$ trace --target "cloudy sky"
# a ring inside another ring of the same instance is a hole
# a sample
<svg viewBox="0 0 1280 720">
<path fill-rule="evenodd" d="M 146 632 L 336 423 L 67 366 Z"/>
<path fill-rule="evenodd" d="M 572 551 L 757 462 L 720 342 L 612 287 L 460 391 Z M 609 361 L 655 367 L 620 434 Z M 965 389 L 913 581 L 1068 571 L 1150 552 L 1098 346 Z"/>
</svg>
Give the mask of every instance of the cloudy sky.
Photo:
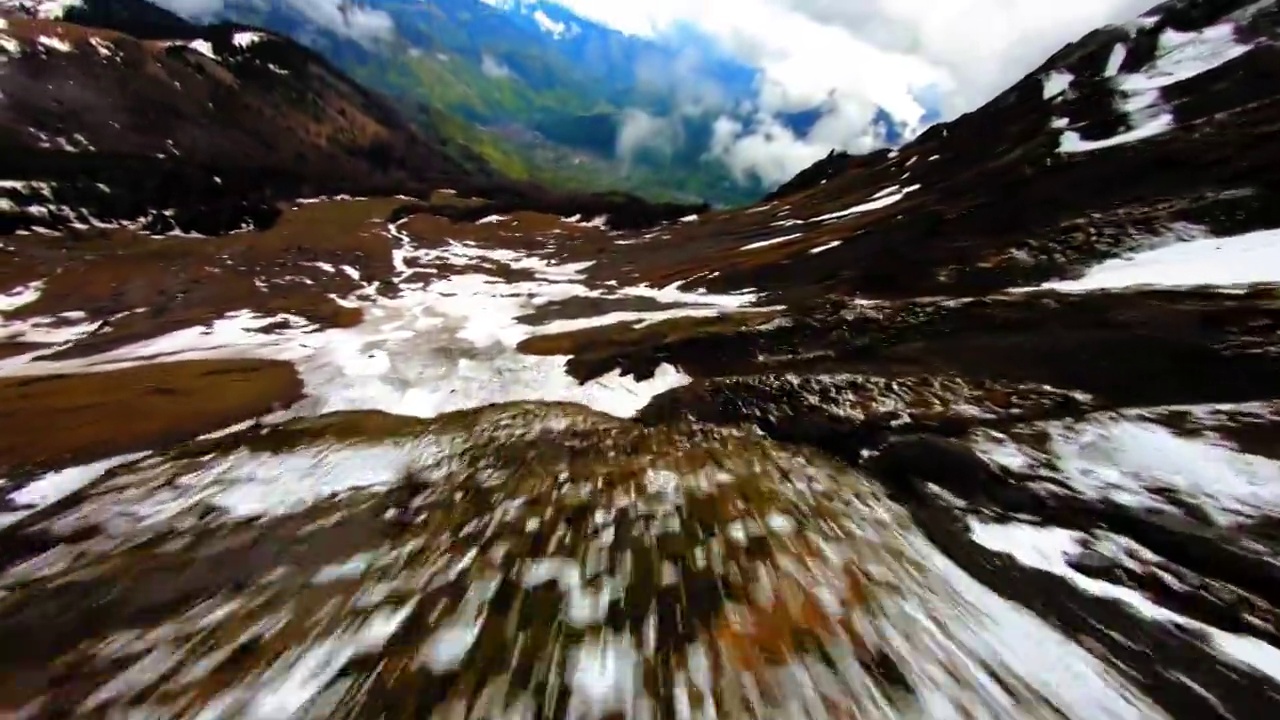
<svg viewBox="0 0 1280 720">
<path fill-rule="evenodd" d="M 1025 75 L 1063 45 L 1104 24 L 1129 20 L 1156 4 L 1159 0 L 642 0 L 558 0 L 577 13 L 632 34 L 651 35 L 677 21 L 691 22 L 726 44 L 737 56 L 765 70 L 767 81 L 760 94 L 761 116 L 751 127 L 726 121 L 719 124 L 714 151 L 739 171 L 774 183 L 786 179 L 834 147 L 856 151 L 869 150 L 876 143 L 868 125 L 877 106 L 911 122 L 924 112 L 916 100 L 927 87 L 944 117 L 953 117 L 978 106 Z M 806 138 L 797 138 L 771 120 L 773 113 L 812 107 L 826 98 L 834 99 L 834 109 Z"/>
</svg>

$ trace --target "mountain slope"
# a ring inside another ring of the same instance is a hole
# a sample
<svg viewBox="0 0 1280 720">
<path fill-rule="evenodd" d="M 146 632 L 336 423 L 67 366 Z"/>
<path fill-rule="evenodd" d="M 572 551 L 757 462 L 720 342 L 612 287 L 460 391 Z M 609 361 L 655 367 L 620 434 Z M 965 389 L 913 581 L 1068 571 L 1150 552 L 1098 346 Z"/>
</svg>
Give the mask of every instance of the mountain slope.
<svg viewBox="0 0 1280 720">
<path fill-rule="evenodd" d="M 335 200 L 291 203 L 271 229 L 192 241 L 124 231 L 107 240 L 25 234 L 0 238 L 0 397 L 0 545 L 0 712 L 21 716 L 727 718 L 1267 718 L 1280 707 L 1280 302 L 1280 219 L 1275 214 L 1277 0 L 1178 0 L 1071 44 L 990 104 L 893 152 L 826 158 L 753 208 L 702 213 L 654 228 L 627 231 L 573 197 L 533 212 L 497 198 Z"/>
<path fill-rule="evenodd" d="M 386 101 L 354 84 L 321 57 L 287 39 L 232 25 L 199 27 L 144 3 L 89 3 L 71 8 L 70 16 L 102 27 L 10 14 L 3 31 L 5 72 L 0 75 L 0 143 L 5 157 L 7 226 L 66 220 L 136 220 L 157 209 L 185 208 L 176 222 L 185 229 L 223 230 L 220 203 L 257 203 L 308 194 L 389 192 L 488 182 L 497 177 L 481 160 L 420 125 L 410 124 Z M 136 36 L 106 28 L 129 28 Z"/>
</svg>

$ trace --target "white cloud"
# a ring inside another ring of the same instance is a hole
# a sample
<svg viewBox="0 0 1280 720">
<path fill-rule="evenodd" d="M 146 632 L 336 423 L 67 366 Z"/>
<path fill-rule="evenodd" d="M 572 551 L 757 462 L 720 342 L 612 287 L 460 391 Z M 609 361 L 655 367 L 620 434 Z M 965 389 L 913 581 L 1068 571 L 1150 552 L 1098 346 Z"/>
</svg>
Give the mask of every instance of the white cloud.
<svg viewBox="0 0 1280 720">
<path fill-rule="evenodd" d="M 513 71 L 504 63 L 499 59 L 487 53 L 482 53 L 480 70 L 487 76 L 493 78 L 507 78 L 513 76 Z"/>
<path fill-rule="evenodd" d="M 871 122 L 877 105 L 907 123 L 918 122 L 925 111 L 915 99 L 925 94 L 936 97 L 936 111 L 949 118 L 975 108 L 1024 76 L 1057 49 L 1101 25 L 1133 18 L 1158 0 L 776 0 L 647 0 L 643 3 L 612 0 L 558 0 L 578 13 L 631 34 L 652 35 L 678 21 L 689 21 L 722 42 L 740 58 L 763 69 L 765 77 L 758 102 L 763 115 L 748 127 L 728 119 L 718 125 L 711 153 L 725 159 L 736 172 L 757 175 L 770 183 L 782 181 L 834 148 L 864 152 L 880 141 Z M 799 138 L 776 122 L 776 113 L 812 108 L 826 101 L 832 110 L 806 137 Z"/>
<path fill-rule="evenodd" d="M 360 3 L 341 0 L 281 0 L 313 23 L 328 30 L 350 36 L 363 42 L 389 39 L 394 36 L 395 26 L 391 17 L 385 12 L 365 7 Z M 201 20 L 215 17 L 224 10 L 227 0 L 153 0 L 157 4 L 186 17 Z M 236 4 L 267 8 L 273 0 L 237 0 Z"/>
<path fill-rule="evenodd" d="M 626 163 L 630 163 L 636 154 L 642 150 L 651 150 L 666 154 L 673 152 L 682 139 L 682 128 L 678 118 L 658 117 L 637 109 L 629 109 L 622 113 L 616 140 L 616 155 Z"/>
</svg>

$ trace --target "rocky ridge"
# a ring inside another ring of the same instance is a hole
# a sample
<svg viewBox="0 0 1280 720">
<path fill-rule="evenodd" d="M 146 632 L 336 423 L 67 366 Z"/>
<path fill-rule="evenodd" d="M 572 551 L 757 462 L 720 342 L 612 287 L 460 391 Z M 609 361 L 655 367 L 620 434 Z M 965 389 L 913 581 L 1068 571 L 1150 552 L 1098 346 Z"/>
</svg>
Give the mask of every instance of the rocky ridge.
<svg viewBox="0 0 1280 720">
<path fill-rule="evenodd" d="M 758 205 L 632 231 L 586 207 L 503 205 L 441 192 L 422 198 L 288 202 L 271 228 L 210 239 L 182 239 L 117 228 L 110 237 L 14 235 L 0 239 L 0 391 L 21 398 L 21 412 L 0 412 L 0 429 L 58 428 L 0 449 L 0 708 L 27 717 L 110 717 L 126 711 L 169 717 L 748 717 L 1264 718 L 1280 704 L 1276 508 L 1280 499 L 1280 245 L 1270 169 L 1276 2 L 1179 0 L 1075 42 L 984 108 L 929 132 L 896 154 L 828 158 Z M 125 433 L 102 432 L 126 406 L 155 418 Z"/>
</svg>

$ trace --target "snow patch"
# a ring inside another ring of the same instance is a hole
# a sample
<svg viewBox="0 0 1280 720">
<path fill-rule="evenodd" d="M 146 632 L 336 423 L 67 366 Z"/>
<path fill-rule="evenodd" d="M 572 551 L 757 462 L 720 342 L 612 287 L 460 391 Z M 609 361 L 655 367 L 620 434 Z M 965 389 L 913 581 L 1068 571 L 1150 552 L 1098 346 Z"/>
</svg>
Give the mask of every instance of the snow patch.
<svg viewBox="0 0 1280 720">
<path fill-rule="evenodd" d="M 1072 74 L 1068 72 L 1060 70 L 1054 70 L 1042 76 L 1041 78 L 1043 86 L 1043 98 L 1046 100 L 1051 100 L 1066 92 L 1074 78 Z"/>
<path fill-rule="evenodd" d="M 268 38 L 265 34 L 259 32 L 247 31 L 238 31 L 233 34 L 232 39 L 232 43 L 236 48 L 245 49 Z"/>
<path fill-rule="evenodd" d="M 1256 638 L 1229 633 L 1174 612 L 1154 602 L 1135 590 L 1103 581 L 1078 572 L 1068 564 L 1068 559 L 1084 551 L 1081 542 L 1089 537 L 1082 533 L 1054 527 L 1042 527 L 1019 523 L 997 524 L 970 518 L 969 522 L 971 537 L 984 547 L 1010 555 L 1024 565 L 1053 573 L 1067 579 L 1086 593 L 1121 601 L 1138 614 L 1153 620 L 1183 627 L 1207 637 L 1210 644 L 1225 661 L 1252 669 L 1280 681 L 1280 650 Z"/>
<path fill-rule="evenodd" d="M 206 40 L 196 40 L 189 43 L 188 47 L 205 56 L 216 61 L 220 58 L 214 53 L 214 51 L 212 44 Z"/>
<path fill-rule="evenodd" d="M 61 38 L 46 35 L 42 35 L 37 38 L 37 42 L 40 46 L 53 51 L 64 53 L 69 53 L 73 51 L 73 47 L 68 42 Z"/>
<path fill-rule="evenodd" d="M 739 249 L 742 250 L 751 250 L 770 246 L 788 241 L 797 238 L 802 237 L 804 233 L 795 233 L 771 239 L 752 243 Z"/>
<path fill-rule="evenodd" d="M 1280 462 L 1240 451 L 1229 442 L 1215 436 L 1185 437 L 1152 422 L 1109 416 L 1082 421 L 1045 423 L 1039 427 L 1049 436 L 1045 451 L 1036 450 L 995 432 L 985 431 L 976 438 L 975 449 L 990 461 L 1014 471 L 1043 473 L 1058 479 L 1082 495 L 1106 498 L 1133 506 L 1180 512 L 1168 498 L 1171 494 L 1197 506 L 1223 527 L 1280 512 Z"/>
<path fill-rule="evenodd" d="M 908 194 L 917 190 L 923 186 L 917 184 L 903 188 L 896 185 L 881 190 L 870 200 L 842 211 L 834 212 L 811 219 L 812 222 L 825 222 L 843 218 L 862 213 L 887 207 L 896 203 L 902 199 Z"/>
<path fill-rule="evenodd" d="M 1265 282 L 1280 282 L 1280 230 L 1265 230 L 1236 236 L 1194 239 L 1175 243 L 1160 243 L 1153 249 L 1104 262 L 1090 269 L 1080 279 L 1047 283 L 1042 288 L 1070 291 L 1077 291 L 1127 287 L 1143 285 L 1166 286 L 1214 285 L 1229 286 Z"/>
<path fill-rule="evenodd" d="M 47 473 L 8 495 L 7 499 L 10 504 L 24 509 L 19 511 L 0 513 L 0 529 L 7 527 L 27 516 L 64 498 L 95 481 L 110 469 L 142 458 L 148 453 L 135 453 L 110 458 L 85 465 L 73 467 Z"/>
</svg>

